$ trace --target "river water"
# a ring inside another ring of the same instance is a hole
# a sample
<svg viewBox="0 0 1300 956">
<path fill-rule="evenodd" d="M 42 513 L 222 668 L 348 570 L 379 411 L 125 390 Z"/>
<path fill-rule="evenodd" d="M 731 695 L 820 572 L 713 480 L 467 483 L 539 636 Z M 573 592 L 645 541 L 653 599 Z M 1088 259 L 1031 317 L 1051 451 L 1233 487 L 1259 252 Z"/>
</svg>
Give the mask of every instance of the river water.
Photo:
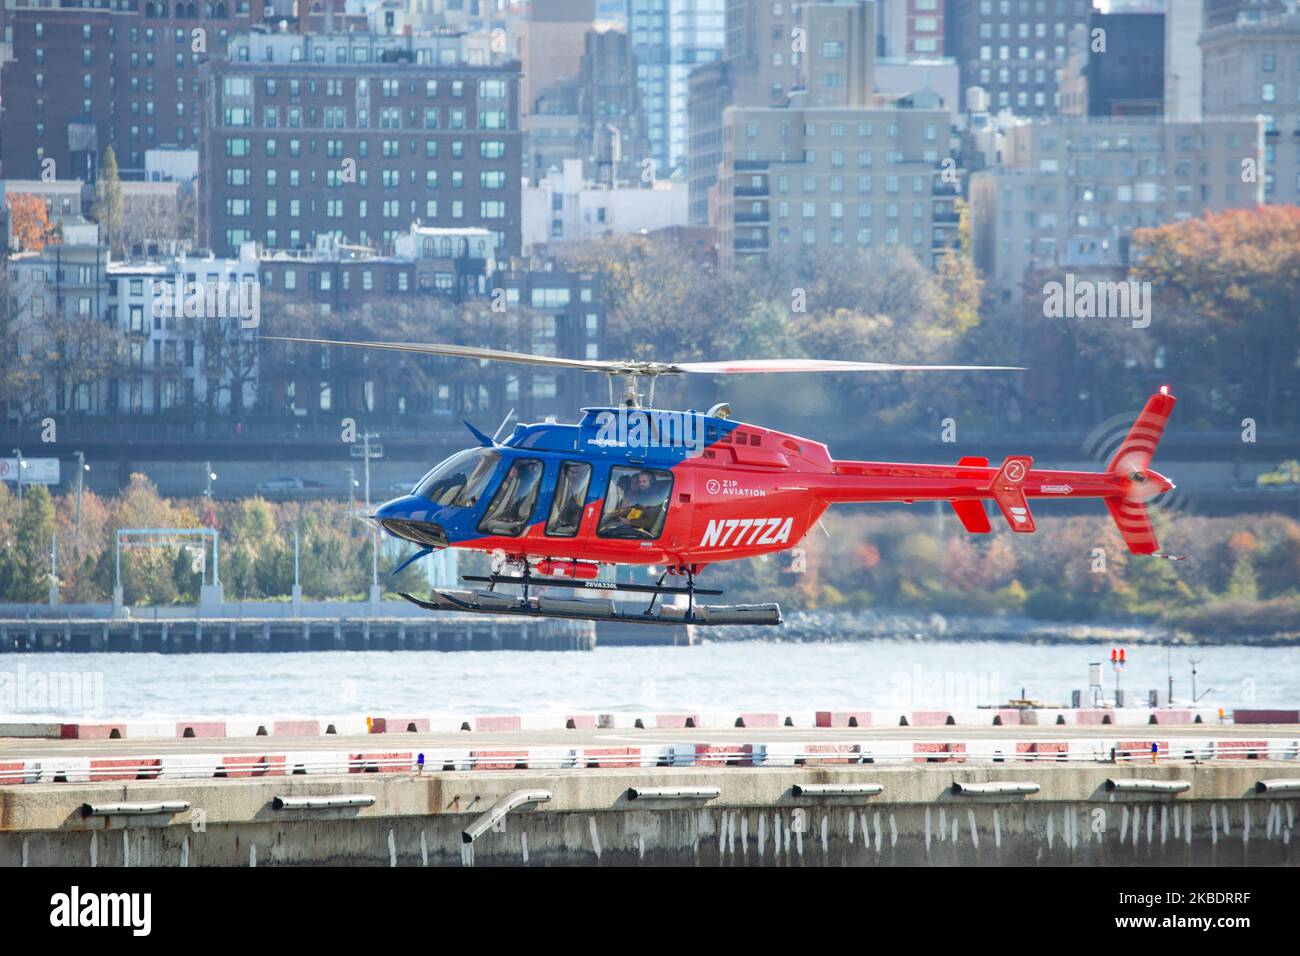
<svg viewBox="0 0 1300 956">
<path fill-rule="evenodd" d="M 229 715 L 459 714 L 713 710 L 789 710 L 885 707 L 912 709 L 972 707 L 1026 694 L 1049 704 L 1069 705 L 1071 689 L 1088 690 L 1089 662 L 1101 662 L 1106 695 L 1116 686 L 1107 644 L 1033 645 L 998 643 L 876 640 L 838 643 L 728 642 L 686 647 L 599 648 L 593 652 L 325 652 L 169 655 L 126 653 L 102 654 L 7 654 L 0 658 L 0 718 L 75 717 L 192 718 Z M 1191 687 L 1189 658 L 1198 658 L 1197 692 L 1204 707 L 1300 707 L 1300 648 L 1212 647 L 1167 649 L 1131 646 L 1119 685 L 1143 704 L 1150 689 L 1166 690 L 1172 664 L 1175 703 L 1187 704 Z"/>
</svg>

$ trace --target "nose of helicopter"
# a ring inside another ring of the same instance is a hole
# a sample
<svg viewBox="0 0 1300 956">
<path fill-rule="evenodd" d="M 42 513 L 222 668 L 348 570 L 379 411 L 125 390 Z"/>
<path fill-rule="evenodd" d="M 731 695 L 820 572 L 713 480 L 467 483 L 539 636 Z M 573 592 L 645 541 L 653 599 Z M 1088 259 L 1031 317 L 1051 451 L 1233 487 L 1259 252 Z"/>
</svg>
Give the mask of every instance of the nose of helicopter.
<svg viewBox="0 0 1300 956">
<path fill-rule="evenodd" d="M 438 522 L 430 521 L 431 502 L 424 498 L 411 495 L 405 495 L 385 502 L 375 509 L 374 517 L 385 530 L 397 537 L 425 547 L 447 547 L 448 540 L 445 528 Z"/>
</svg>

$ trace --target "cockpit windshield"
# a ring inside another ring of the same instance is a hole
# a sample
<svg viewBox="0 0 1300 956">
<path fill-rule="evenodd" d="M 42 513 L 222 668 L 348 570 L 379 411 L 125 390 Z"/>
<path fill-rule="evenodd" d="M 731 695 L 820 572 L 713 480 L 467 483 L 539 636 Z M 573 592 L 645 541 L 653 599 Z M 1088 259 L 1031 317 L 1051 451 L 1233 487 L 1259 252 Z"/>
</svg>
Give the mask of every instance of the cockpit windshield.
<svg viewBox="0 0 1300 956">
<path fill-rule="evenodd" d="M 471 508 L 476 505 L 493 475 L 501 456 L 497 451 L 485 448 L 475 448 L 460 452 L 447 459 L 429 472 L 414 489 L 413 494 L 427 498 L 437 504 Z"/>
</svg>

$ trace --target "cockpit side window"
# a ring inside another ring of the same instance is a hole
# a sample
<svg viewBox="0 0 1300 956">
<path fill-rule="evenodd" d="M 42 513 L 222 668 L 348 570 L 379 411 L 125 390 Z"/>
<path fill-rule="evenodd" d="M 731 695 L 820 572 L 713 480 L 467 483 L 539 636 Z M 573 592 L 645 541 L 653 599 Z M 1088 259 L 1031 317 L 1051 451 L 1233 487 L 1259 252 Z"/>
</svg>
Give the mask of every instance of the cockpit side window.
<svg viewBox="0 0 1300 956">
<path fill-rule="evenodd" d="M 598 536 L 609 538 L 656 539 L 662 533 L 674 480 L 670 471 L 618 466 L 612 468 L 603 511 L 597 531 Z"/>
<path fill-rule="evenodd" d="M 591 464 L 579 462 L 563 462 L 560 467 L 552 505 L 545 531 L 546 535 L 554 537 L 573 537 L 577 535 L 581 524 L 586 495 L 591 475 Z"/>
<path fill-rule="evenodd" d="M 478 530 L 486 534 L 506 536 L 519 536 L 527 525 L 538 496 L 543 472 L 543 462 L 536 459 L 517 459 L 511 464 L 478 526 Z"/>
<path fill-rule="evenodd" d="M 501 457 L 497 451 L 481 448 L 464 450 L 449 458 L 429 472 L 414 489 L 413 494 L 427 498 L 439 505 L 453 505 L 472 508 L 477 504 L 494 472 Z"/>
</svg>

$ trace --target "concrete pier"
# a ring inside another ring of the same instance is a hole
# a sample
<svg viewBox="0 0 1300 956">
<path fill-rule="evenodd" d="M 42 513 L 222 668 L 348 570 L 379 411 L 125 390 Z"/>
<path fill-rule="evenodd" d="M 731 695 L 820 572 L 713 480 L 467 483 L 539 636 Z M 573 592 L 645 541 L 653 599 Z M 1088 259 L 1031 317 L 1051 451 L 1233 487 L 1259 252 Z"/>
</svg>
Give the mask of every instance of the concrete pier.
<svg viewBox="0 0 1300 956">
<path fill-rule="evenodd" d="M 472 772 L 307 780 L 303 778 L 29 787 L 0 790 L 0 865 L 153 866 L 338 864 L 361 865 L 682 865 L 767 866 L 922 865 L 1294 865 L 1300 862 L 1300 841 L 1292 840 L 1300 795 L 1282 799 L 1253 791 L 1261 774 L 1280 775 L 1294 766 L 1258 765 L 1147 769 L 1086 767 L 980 768 L 830 768 L 775 770 L 594 770 L 544 773 Z M 510 813 L 470 845 L 463 831 L 495 802 L 521 788 L 545 791 L 549 801 Z M 188 803 L 185 812 L 137 816 L 83 817 L 83 804 L 147 801 Z M 1106 782 L 1117 777 L 1188 781 L 1191 795 L 1107 793 Z M 370 806 L 276 810 L 277 797 L 345 795 L 374 797 Z M 881 796 L 795 796 L 795 785 L 880 783 Z M 1033 782 L 1040 790 L 1032 795 L 958 795 L 954 783 Z M 715 798 L 629 798 L 632 788 L 717 789 Z"/>
<path fill-rule="evenodd" d="M 386 735 L 298 741 L 291 752 L 277 750 L 255 739 L 212 741 L 0 741 L 0 768 L 27 751 L 65 768 L 40 782 L 0 785 L 0 866 L 409 865 L 623 865 L 790 866 L 901 865 L 1297 865 L 1300 843 L 1293 838 L 1300 809 L 1300 759 L 1289 749 L 1300 728 L 1219 731 L 1283 741 L 1267 754 L 1226 748 L 1204 761 L 1175 748 L 1159 761 L 1084 756 L 1078 760 L 1038 759 L 1017 747 L 1004 757 L 974 757 L 974 741 L 1008 736 L 995 727 L 971 736 L 969 753 L 922 744 L 915 755 L 866 763 L 846 744 L 848 731 L 766 732 L 768 759 L 784 746 L 788 764 L 755 766 L 757 747 L 737 746 L 739 730 L 705 744 L 686 732 L 645 734 L 646 743 L 688 754 L 691 766 L 636 765 L 626 733 L 602 732 L 465 734 L 463 746 L 475 769 L 459 769 L 461 757 L 431 749 L 448 743 L 446 736 L 409 734 L 401 744 Z M 97 764 L 116 779 L 81 778 Z M 421 749 L 417 765 L 407 741 Z"/>
<path fill-rule="evenodd" d="M 422 617 L 292 617 L 112 619 L 90 618 L 0 619 L 0 652 L 143 652 L 166 653 L 281 652 L 332 650 L 592 650 L 596 645 L 595 625 L 583 621 L 426 615 Z"/>
</svg>

